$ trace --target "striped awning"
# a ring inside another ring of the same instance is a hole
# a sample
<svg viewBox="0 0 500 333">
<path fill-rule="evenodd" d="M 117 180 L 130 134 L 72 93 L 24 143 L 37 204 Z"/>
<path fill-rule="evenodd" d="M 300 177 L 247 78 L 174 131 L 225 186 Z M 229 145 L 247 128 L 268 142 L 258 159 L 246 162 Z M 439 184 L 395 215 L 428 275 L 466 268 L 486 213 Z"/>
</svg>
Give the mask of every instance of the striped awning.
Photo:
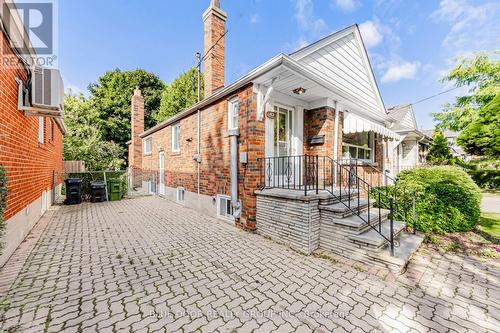
<svg viewBox="0 0 500 333">
<path fill-rule="evenodd" d="M 373 132 L 381 135 L 382 137 L 393 140 L 400 140 L 400 135 L 382 125 L 378 124 L 374 122 L 363 118 L 359 116 L 352 113 L 345 113 L 344 117 L 343 128 L 343 134 L 366 132 Z"/>
</svg>

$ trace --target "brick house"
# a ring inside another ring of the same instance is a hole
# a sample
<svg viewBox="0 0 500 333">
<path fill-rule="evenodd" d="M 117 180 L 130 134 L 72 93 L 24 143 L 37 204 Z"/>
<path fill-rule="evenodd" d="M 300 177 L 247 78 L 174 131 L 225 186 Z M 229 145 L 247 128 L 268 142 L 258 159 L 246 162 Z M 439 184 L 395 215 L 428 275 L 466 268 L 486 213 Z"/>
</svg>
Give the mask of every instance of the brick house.
<svg viewBox="0 0 500 333">
<path fill-rule="evenodd" d="M 1 52 L 0 73 L 0 163 L 6 171 L 8 179 L 8 187 L 7 206 L 3 216 L 6 223 L 6 227 L 2 240 L 4 246 L 0 260 L 0 266 L 3 265 L 39 219 L 52 204 L 53 172 L 62 172 L 62 142 L 65 129 L 61 111 L 40 107 L 35 107 L 24 98 L 23 93 L 29 86 L 28 82 L 34 78 L 34 68 L 26 64 L 26 59 L 36 57 L 29 44 L 29 40 L 23 39 L 23 26 L 19 17 L 12 17 L 6 18 L 7 13 L 3 10 L 1 18 L 0 47 Z M 24 53 L 16 52 L 11 46 L 14 41 L 17 46 L 20 42 L 27 46 Z M 0 7 L 4 2 L 0 1 Z"/>
<path fill-rule="evenodd" d="M 135 91 L 132 100 L 132 139 L 129 143 L 129 166 L 135 175 L 152 172 L 157 176 L 147 181 L 143 181 L 143 187 L 161 196 L 249 230 L 253 230 L 284 242 L 308 253 L 319 247 L 319 204 L 323 197 L 332 202 L 343 203 L 343 195 L 335 196 L 339 188 L 353 185 L 352 177 L 373 186 L 389 181 L 382 170 L 391 169 L 392 159 L 388 151 L 400 136 L 391 129 L 395 121 L 386 111 L 357 25 L 350 26 L 289 55 L 279 54 L 231 84 L 225 86 L 224 75 L 225 24 L 228 16 L 220 7 L 219 1 L 213 1 L 203 15 L 205 58 L 204 57 L 205 98 L 195 105 L 144 131 L 144 102 L 139 90 Z M 287 204 L 291 199 L 300 216 L 297 220 L 290 216 Z M 364 225 L 358 225 L 360 233 L 366 230 Z"/>
</svg>

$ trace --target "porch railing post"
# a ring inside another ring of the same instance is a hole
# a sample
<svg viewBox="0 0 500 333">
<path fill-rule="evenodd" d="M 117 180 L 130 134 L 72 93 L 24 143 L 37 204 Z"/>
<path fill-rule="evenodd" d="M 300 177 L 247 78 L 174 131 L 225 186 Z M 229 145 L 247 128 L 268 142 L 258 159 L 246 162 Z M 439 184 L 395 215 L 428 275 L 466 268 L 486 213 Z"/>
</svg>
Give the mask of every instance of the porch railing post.
<svg viewBox="0 0 500 333">
<path fill-rule="evenodd" d="M 306 197 L 307 195 L 307 191 L 308 183 L 307 178 L 308 180 L 308 156 L 306 155 L 304 155 L 304 193 Z"/>
<path fill-rule="evenodd" d="M 390 204 L 390 242 L 391 256 L 394 256 L 394 229 L 393 225 L 394 219 L 393 202 L 393 198 L 389 198 Z"/>
<path fill-rule="evenodd" d="M 320 193 L 319 192 L 319 157 L 317 154 L 315 159 L 316 161 L 316 194 Z"/>
</svg>

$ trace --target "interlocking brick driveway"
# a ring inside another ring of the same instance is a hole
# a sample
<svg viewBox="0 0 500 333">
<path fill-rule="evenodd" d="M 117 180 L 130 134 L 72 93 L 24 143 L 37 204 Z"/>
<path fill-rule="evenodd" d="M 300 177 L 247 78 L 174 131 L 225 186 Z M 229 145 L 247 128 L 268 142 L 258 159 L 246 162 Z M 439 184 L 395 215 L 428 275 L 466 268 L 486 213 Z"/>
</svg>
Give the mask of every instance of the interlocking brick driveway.
<svg viewBox="0 0 500 333">
<path fill-rule="evenodd" d="M 7 295 L 1 326 L 5 330 L 12 328 L 25 332 L 38 331 L 85 331 L 92 332 L 123 331 L 140 332 L 213 331 L 264 332 L 370 332 L 374 331 L 449 332 L 492 332 L 500 329 L 500 298 L 498 262 L 485 263 L 475 259 L 420 252 L 412 262 L 409 271 L 401 277 L 369 274 L 360 267 L 314 257 L 306 257 L 260 236 L 248 233 L 173 203 L 158 198 L 144 197 L 117 202 L 64 207 L 56 212 Z"/>
</svg>

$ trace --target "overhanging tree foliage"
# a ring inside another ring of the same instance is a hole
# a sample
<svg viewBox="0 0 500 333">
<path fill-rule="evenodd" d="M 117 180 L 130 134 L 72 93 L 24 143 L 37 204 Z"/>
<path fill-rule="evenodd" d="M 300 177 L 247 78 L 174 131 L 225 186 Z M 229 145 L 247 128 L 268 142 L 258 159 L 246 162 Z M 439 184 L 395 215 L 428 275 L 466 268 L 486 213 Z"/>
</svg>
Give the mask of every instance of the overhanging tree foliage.
<svg viewBox="0 0 500 333">
<path fill-rule="evenodd" d="M 439 122 L 438 126 L 442 128 L 461 132 L 457 141 L 468 153 L 498 158 L 500 154 L 500 145 L 499 141 L 500 135 L 500 99 L 500 60 L 491 58 L 485 54 L 480 54 L 474 57 L 462 59 L 457 65 L 442 81 L 454 82 L 455 86 L 460 87 L 465 86 L 470 88 L 468 95 L 457 97 L 454 104 L 447 104 L 441 112 L 434 114 L 435 119 Z"/>
<path fill-rule="evenodd" d="M 156 122 L 160 122 L 195 104 L 197 101 L 197 70 L 194 68 L 190 68 L 187 72 L 183 73 L 179 76 L 170 84 L 166 86 L 161 98 L 161 102 L 160 111 L 154 115 Z M 200 89 L 201 93 L 201 98 L 203 98 L 203 74 L 201 77 L 201 85 Z"/>
<path fill-rule="evenodd" d="M 124 147 L 126 142 L 131 138 L 131 97 L 136 86 L 140 88 L 144 97 L 145 109 L 145 129 L 154 126 L 155 122 L 153 115 L 160 111 L 161 95 L 164 88 L 164 84 L 157 75 L 141 69 L 129 71 L 117 70 L 107 72 L 99 78 L 97 82 L 89 85 L 91 107 L 96 114 L 102 136 L 105 141 L 113 141 Z"/>
<path fill-rule="evenodd" d="M 65 97 L 65 120 L 68 130 L 64 138 L 63 147 L 63 158 L 66 160 L 84 160 L 87 170 L 119 170 L 124 166 L 125 162 L 123 157 L 126 152 L 124 146 L 118 144 L 113 141 L 105 141 L 102 134 L 101 125 L 104 122 L 98 118 L 98 111 L 92 105 L 91 101 L 87 99 L 82 95 Z"/>
<path fill-rule="evenodd" d="M 433 132 L 432 140 L 427 157 L 428 162 L 434 165 L 440 165 L 450 161 L 453 157 L 451 153 L 450 146 L 448 141 L 441 130 L 437 129 Z"/>
</svg>

